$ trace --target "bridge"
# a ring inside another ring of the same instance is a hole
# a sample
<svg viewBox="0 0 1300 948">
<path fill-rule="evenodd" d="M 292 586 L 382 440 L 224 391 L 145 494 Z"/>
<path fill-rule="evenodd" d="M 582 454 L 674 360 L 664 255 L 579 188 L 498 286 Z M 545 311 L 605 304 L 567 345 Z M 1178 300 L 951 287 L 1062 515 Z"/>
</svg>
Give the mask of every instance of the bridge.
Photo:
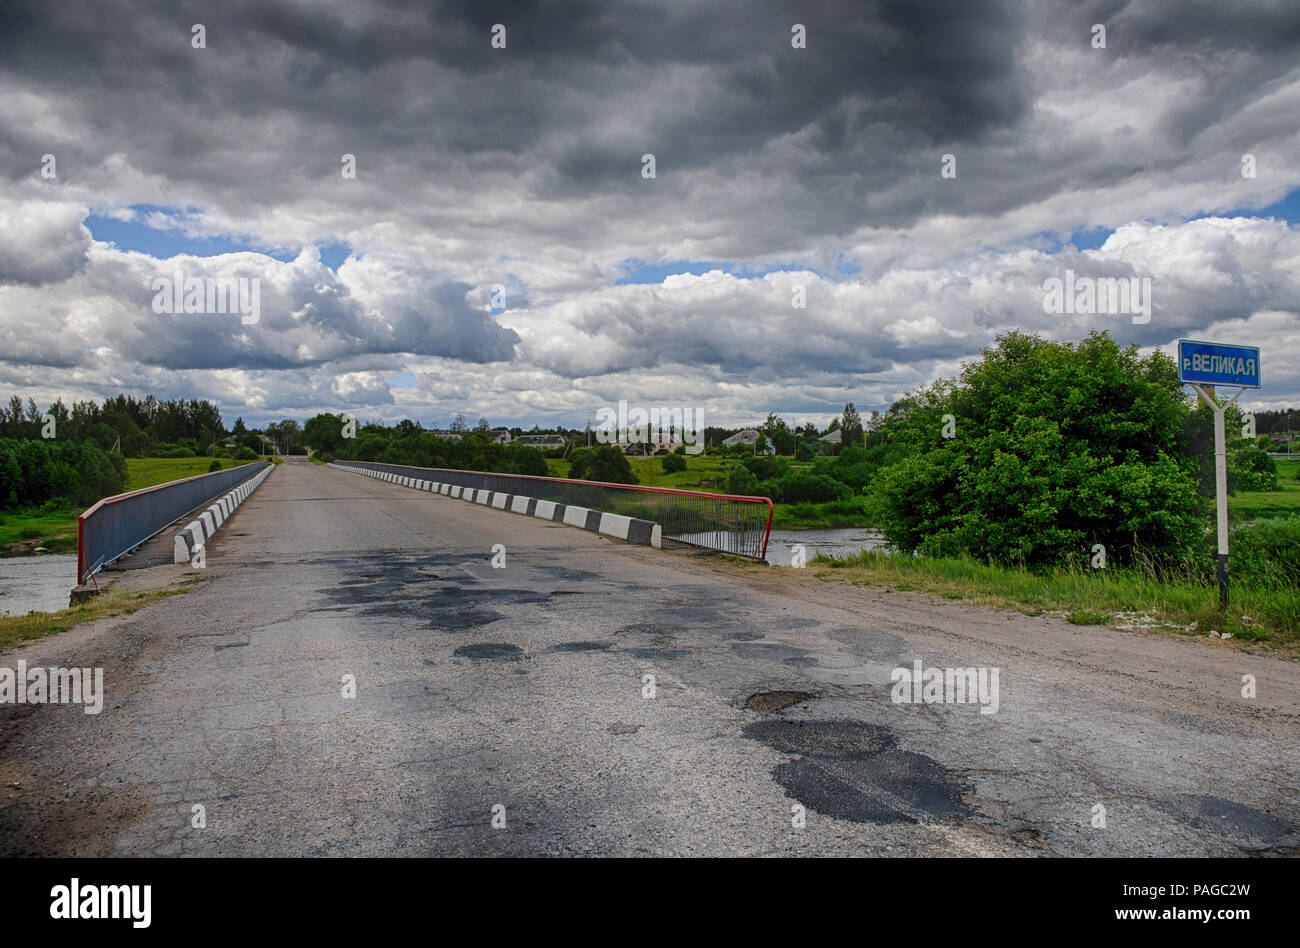
<svg viewBox="0 0 1300 948">
<path fill-rule="evenodd" d="M 1293 735 L 1300 676 L 1296 663 L 1178 640 L 977 608 L 913 593 L 854 587 L 686 546 L 658 550 L 557 522 L 288 458 L 207 539 L 204 568 L 173 564 L 170 527 L 96 575 L 95 582 L 142 590 L 190 582 L 190 591 L 8 651 L 0 665 L 103 666 L 106 698 L 98 716 L 67 706 L 0 705 L 5 801 L 0 807 L 0 850 L 7 854 L 76 855 L 776 854 L 1209 855 L 1296 851 L 1297 752 Z M 998 710 L 895 701 L 894 672 L 923 666 L 1000 670 Z M 1240 679 L 1246 664 L 1258 681 L 1258 698 L 1242 701 Z M 1111 829 L 1090 824 L 1102 804 Z"/>
</svg>

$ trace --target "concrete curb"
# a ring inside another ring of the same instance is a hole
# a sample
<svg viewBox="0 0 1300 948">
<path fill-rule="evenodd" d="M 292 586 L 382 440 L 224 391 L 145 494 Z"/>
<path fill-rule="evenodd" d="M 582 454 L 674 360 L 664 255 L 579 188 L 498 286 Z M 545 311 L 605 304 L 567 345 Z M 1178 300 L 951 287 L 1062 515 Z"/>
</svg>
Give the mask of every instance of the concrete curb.
<svg viewBox="0 0 1300 948">
<path fill-rule="evenodd" d="M 274 469 L 274 465 L 267 465 L 264 469 L 236 487 L 212 504 L 195 520 L 191 522 L 176 535 L 174 541 L 174 564 L 191 563 L 196 552 L 204 547 L 206 543 L 233 513 L 236 509 L 268 475 Z"/>
<path fill-rule="evenodd" d="M 332 462 L 328 466 L 356 474 L 360 474 L 419 490 L 429 491 L 506 511 L 564 524 L 640 545 L 662 548 L 662 527 L 656 522 L 512 494 L 466 488 Z"/>
</svg>

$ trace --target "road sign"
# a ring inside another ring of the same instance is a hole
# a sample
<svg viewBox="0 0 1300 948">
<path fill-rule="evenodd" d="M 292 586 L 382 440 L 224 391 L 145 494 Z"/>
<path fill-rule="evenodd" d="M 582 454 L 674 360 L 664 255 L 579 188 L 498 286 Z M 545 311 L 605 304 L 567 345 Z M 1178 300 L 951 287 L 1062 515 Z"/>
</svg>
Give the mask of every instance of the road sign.
<svg viewBox="0 0 1300 948">
<path fill-rule="evenodd" d="M 1183 339 L 1179 341 L 1179 378 L 1183 383 L 1239 386 L 1246 388 L 1260 388 L 1260 364 L 1258 348 L 1203 342 Z"/>
<path fill-rule="evenodd" d="M 1219 597 L 1221 609 L 1228 605 L 1228 516 L 1227 509 L 1225 413 L 1247 388 L 1260 388 L 1260 364 L 1258 348 L 1185 340 L 1179 340 L 1179 379 L 1185 383 L 1191 384 L 1214 413 L 1215 462 Z M 1211 394 L 1215 385 L 1239 386 L 1238 391 L 1228 403 L 1221 403 Z"/>
</svg>

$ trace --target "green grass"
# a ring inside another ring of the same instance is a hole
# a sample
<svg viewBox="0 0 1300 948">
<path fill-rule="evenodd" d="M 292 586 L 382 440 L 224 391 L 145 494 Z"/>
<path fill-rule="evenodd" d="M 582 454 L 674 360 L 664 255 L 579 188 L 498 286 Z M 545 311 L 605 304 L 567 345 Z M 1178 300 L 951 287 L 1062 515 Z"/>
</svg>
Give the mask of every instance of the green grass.
<svg viewBox="0 0 1300 948">
<path fill-rule="evenodd" d="M 1274 491 L 1240 492 L 1228 498 L 1229 516 L 1234 520 L 1240 519 L 1251 520 L 1300 514 L 1300 480 L 1295 479 L 1300 469 L 1300 459 L 1277 459 L 1277 464 L 1280 490 Z"/>
<path fill-rule="evenodd" d="M 1261 642 L 1293 650 L 1300 646 L 1300 588 L 1262 586 L 1233 582 L 1229 609 L 1219 613 L 1216 587 L 1185 581 L 1162 582 L 1137 570 L 1063 569 L 1042 574 L 1015 567 L 996 566 L 964 558 L 927 558 L 891 555 L 875 550 L 840 559 L 817 557 L 807 567 L 819 579 L 927 592 L 977 605 L 1019 611 L 1029 615 L 1053 612 L 1076 624 L 1132 625 L 1160 628 L 1206 637 L 1210 630 L 1232 633 L 1237 639 Z"/>
<path fill-rule="evenodd" d="M 90 600 L 54 613 L 32 612 L 25 616 L 0 616 L 0 649 L 20 643 L 32 641 L 65 631 L 80 623 L 110 616 L 133 613 L 147 603 L 190 591 L 191 586 L 181 586 L 145 592 L 135 592 L 119 588 L 113 588 Z"/>
<path fill-rule="evenodd" d="M 193 458 L 127 458 L 128 476 L 124 491 L 132 491 L 171 481 L 207 473 L 212 461 L 212 457 L 197 457 Z M 223 469 L 228 469 L 248 463 L 254 463 L 227 459 L 221 459 Z"/>
<path fill-rule="evenodd" d="M 48 509 L 48 505 L 41 508 L 17 508 L 0 511 L 0 551 L 7 555 L 30 553 L 36 546 L 42 546 L 51 552 L 75 552 L 77 537 L 77 518 L 82 508 L 68 507 Z"/>
<path fill-rule="evenodd" d="M 627 459 L 640 485 L 724 493 L 728 467 L 724 467 L 724 458 L 702 455 L 692 456 L 686 455 L 687 470 L 670 474 L 664 473 L 660 457 Z M 552 477 L 568 477 L 571 464 L 567 459 L 547 458 L 547 464 Z"/>
</svg>

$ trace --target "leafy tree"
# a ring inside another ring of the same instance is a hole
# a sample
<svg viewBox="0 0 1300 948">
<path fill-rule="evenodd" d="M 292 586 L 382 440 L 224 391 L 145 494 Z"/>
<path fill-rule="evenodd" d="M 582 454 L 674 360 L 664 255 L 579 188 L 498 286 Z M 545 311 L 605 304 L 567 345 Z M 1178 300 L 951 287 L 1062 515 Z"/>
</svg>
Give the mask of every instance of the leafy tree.
<svg viewBox="0 0 1300 948">
<path fill-rule="evenodd" d="M 789 461 L 784 458 L 762 454 L 744 458 L 741 463 L 753 473 L 758 480 L 779 479 L 787 473 L 789 466 Z"/>
<path fill-rule="evenodd" d="M 774 413 L 770 413 L 760 430 L 774 447 L 777 454 L 788 456 L 794 454 L 796 449 L 796 438 L 789 428 L 785 421 Z"/>
<path fill-rule="evenodd" d="M 301 440 L 318 452 L 335 454 L 345 446 L 347 439 L 343 438 L 344 419 L 339 415 L 325 413 L 313 417 L 304 424 Z"/>
<path fill-rule="evenodd" d="M 687 470 L 687 463 L 683 453 L 671 453 L 662 457 L 661 462 L 664 473 L 677 473 Z"/>
<path fill-rule="evenodd" d="M 626 457 L 619 447 L 611 444 L 592 449 L 580 449 L 574 452 L 569 476 L 576 479 L 618 483 L 635 484 L 639 482 L 632 470 Z"/>
<path fill-rule="evenodd" d="M 532 476 L 549 476 L 549 470 L 542 452 L 531 446 L 512 444 L 505 449 L 510 469 L 507 473 Z"/>
<path fill-rule="evenodd" d="M 751 496 L 757 494 L 759 488 L 758 480 L 750 470 L 742 464 L 734 462 L 726 482 L 726 491 L 731 494 Z"/>
<path fill-rule="evenodd" d="M 841 432 L 841 450 L 851 445 L 858 446 L 863 443 L 863 428 L 860 416 L 853 403 L 849 402 L 845 406 L 840 428 Z"/>
<path fill-rule="evenodd" d="M 1183 449 L 1182 434 L 1189 408 L 1172 359 L 1159 352 L 1140 359 L 1135 345 L 1122 350 L 1106 333 L 1094 333 L 1078 344 L 1051 342 L 1013 331 L 964 368 L 958 380 L 943 380 L 915 394 L 887 421 L 888 437 L 909 455 L 879 472 L 869 487 L 869 510 L 895 547 L 931 555 L 965 554 L 1005 562 L 1059 564 L 1101 542 L 1114 562 L 1131 561 L 1141 549 L 1159 565 L 1170 565 L 1194 554 L 1207 524 L 1205 504 L 1195 489 L 1194 465 Z M 945 414 L 955 416 L 955 437 L 943 438 Z"/>
</svg>

